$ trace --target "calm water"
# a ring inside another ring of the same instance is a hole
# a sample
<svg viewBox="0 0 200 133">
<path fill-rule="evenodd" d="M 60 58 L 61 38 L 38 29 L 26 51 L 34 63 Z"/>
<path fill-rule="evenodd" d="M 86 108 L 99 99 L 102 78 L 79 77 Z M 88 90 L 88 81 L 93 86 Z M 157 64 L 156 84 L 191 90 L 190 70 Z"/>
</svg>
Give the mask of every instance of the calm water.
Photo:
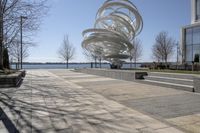
<svg viewBox="0 0 200 133">
<path fill-rule="evenodd" d="M 23 64 L 23 69 L 64 69 L 66 68 L 66 64 Z M 69 65 L 69 69 L 82 68 L 91 68 L 91 63 L 70 63 Z M 101 67 L 104 68 L 110 68 L 110 64 L 108 64 L 104 63 L 106 64 L 101 64 Z M 130 68 L 130 64 L 125 64 L 124 63 L 123 68 Z M 15 66 L 17 65 L 13 64 L 10 66 L 14 69 L 17 67 Z M 137 64 L 137 67 L 140 67 L 141 65 L 142 64 Z M 98 69 L 100 67 L 98 63 L 97 65 Z M 132 67 L 136 66 L 133 63 Z M 94 67 L 95 67 L 94 63 L 93 66 Z"/>
</svg>

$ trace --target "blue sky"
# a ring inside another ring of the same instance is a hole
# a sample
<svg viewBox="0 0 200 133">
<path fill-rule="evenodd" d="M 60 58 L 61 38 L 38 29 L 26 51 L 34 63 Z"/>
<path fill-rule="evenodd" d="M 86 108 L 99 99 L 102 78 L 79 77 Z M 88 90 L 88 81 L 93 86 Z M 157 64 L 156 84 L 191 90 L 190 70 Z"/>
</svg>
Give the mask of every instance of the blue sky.
<svg viewBox="0 0 200 133">
<path fill-rule="evenodd" d="M 35 38 L 37 45 L 36 47 L 30 49 L 30 55 L 26 61 L 33 62 L 60 62 L 57 52 L 62 42 L 64 35 L 67 34 L 69 35 L 69 40 L 72 42 L 76 49 L 75 58 L 71 61 L 76 62 L 83 62 L 87 61 L 87 60 L 82 53 L 81 42 L 83 39 L 82 35 L 82 31 L 88 28 L 92 28 L 95 21 L 95 16 L 97 11 L 99 7 L 103 4 L 104 0 L 50 0 L 51 7 L 49 13 L 44 19 L 40 30 Z M 171 36 L 178 41 L 180 40 L 180 27 L 190 24 L 191 13 L 190 8 L 191 7 L 190 0 L 131 0 L 137 7 L 142 17 L 143 17 L 144 25 L 142 33 L 137 37 L 141 39 L 143 46 L 143 52 L 142 61 L 152 61 L 152 57 L 151 48 L 154 43 L 155 38 L 158 33 L 162 31 L 167 31 L 169 34 Z"/>
</svg>

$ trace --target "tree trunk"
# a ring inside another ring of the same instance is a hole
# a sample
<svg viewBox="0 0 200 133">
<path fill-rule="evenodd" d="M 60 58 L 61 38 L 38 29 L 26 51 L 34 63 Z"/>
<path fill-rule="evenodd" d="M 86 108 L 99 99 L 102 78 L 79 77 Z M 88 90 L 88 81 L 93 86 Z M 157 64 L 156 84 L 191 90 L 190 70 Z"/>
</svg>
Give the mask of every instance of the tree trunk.
<svg viewBox="0 0 200 133">
<path fill-rule="evenodd" d="M 192 62 L 192 71 L 194 71 L 194 62 Z"/>
<path fill-rule="evenodd" d="M 167 70 L 168 68 L 168 61 L 166 56 L 165 61 L 165 66 Z"/>
<path fill-rule="evenodd" d="M 97 68 L 97 60 L 95 56 L 95 68 Z"/>
<path fill-rule="evenodd" d="M 17 69 L 19 69 L 20 61 L 20 57 L 18 56 Z"/>
<path fill-rule="evenodd" d="M 134 63 L 135 65 L 135 70 L 137 68 L 136 61 L 136 59 Z"/>
<path fill-rule="evenodd" d="M 132 68 L 132 60 L 130 58 L 130 68 Z"/>
<path fill-rule="evenodd" d="M 93 68 L 93 62 L 91 62 L 91 68 Z"/>
<path fill-rule="evenodd" d="M 100 61 L 100 69 L 101 67 L 101 57 L 99 61 Z"/>
<path fill-rule="evenodd" d="M 137 66 L 136 63 L 137 59 L 136 56 L 134 62 L 135 66 L 135 70 Z"/>
<path fill-rule="evenodd" d="M 3 53 L 3 67 L 6 69 L 10 69 L 9 59 L 8 50 L 7 48 L 4 48 Z"/>
<path fill-rule="evenodd" d="M 68 68 L 68 59 L 66 64 L 67 66 L 67 70 Z"/>
</svg>

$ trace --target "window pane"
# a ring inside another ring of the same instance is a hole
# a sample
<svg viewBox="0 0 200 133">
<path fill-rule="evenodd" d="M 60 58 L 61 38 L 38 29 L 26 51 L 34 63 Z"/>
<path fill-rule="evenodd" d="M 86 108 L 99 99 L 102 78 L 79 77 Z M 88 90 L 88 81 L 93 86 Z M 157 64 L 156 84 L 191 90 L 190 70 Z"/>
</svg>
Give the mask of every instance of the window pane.
<svg viewBox="0 0 200 133">
<path fill-rule="evenodd" d="M 200 55 L 200 45 L 193 45 L 193 58 L 195 57 L 196 54 Z M 194 60 L 194 59 L 193 59 Z"/>
<path fill-rule="evenodd" d="M 193 44 L 200 44 L 200 27 L 195 27 L 193 30 Z"/>
<path fill-rule="evenodd" d="M 192 45 L 190 46 L 186 46 L 186 60 L 187 62 L 191 62 L 193 60 L 192 57 Z"/>
<path fill-rule="evenodd" d="M 191 45 L 192 43 L 192 29 L 190 28 L 191 29 L 186 29 L 186 45 Z"/>
</svg>

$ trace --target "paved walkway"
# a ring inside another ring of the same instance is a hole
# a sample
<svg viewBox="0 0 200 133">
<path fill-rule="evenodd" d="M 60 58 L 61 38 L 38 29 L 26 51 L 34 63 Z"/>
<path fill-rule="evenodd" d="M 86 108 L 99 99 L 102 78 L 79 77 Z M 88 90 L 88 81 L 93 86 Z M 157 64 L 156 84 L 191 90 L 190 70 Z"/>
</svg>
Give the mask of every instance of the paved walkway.
<svg viewBox="0 0 200 133">
<path fill-rule="evenodd" d="M 90 75 L 78 73 L 75 75 L 72 73 L 67 75 L 59 71 L 52 71 L 52 72 L 68 81 L 73 82 L 94 92 L 100 94 L 105 97 L 127 106 L 128 107 L 148 115 L 161 121 L 165 123 L 170 124 L 190 133 L 200 133 L 200 94 L 196 93 L 193 93 L 185 91 L 177 90 L 169 88 L 143 84 L 112 79 L 112 80 L 94 75 Z M 101 78 L 105 80 L 97 80 Z"/>
<path fill-rule="evenodd" d="M 187 125 L 188 120 L 193 119 L 193 115 L 182 116 L 175 119 L 175 117 L 166 117 L 168 121 L 163 120 L 146 113 L 143 109 L 135 108 L 137 106 L 130 106 L 126 101 L 142 99 L 142 96 L 147 96 L 149 93 L 149 98 L 158 97 L 160 93 L 155 93 L 156 89 L 149 91 L 148 87 L 152 88 L 156 88 L 156 87 L 129 82 L 122 81 L 113 79 L 95 76 L 77 73 L 66 70 L 29 70 L 23 84 L 20 88 L 14 88 L 0 89 L 0 132 L 16 132 L 18 131 L 24 133 L 52 133 L 56 132 L 65 133 L 180 133 L 190 131 L 178 125 Z M 161 92 L 162 96 L 165 96 L 173 94 L 182 95 L 184 92 L 171 89 L 162 92 L 160 88 L 156 90 Z M 198 114 L 196 114 L 196 123 L 199 123 Z M 132 86 L 132 91 L 130 89 L 130 85 L 134 85 L 137 84 L 137 86 Z M 134 93 L 127 94 L 128 90 Z M 136 91 L 138 86 L 141 91 Z M 183 124 L 179 122 L 185 120 Z M 112 88 L 113 89 L 108 91 L 108 88 Z M 197 98 L 200 98 L 199 94 Z M 114 88 L 115 85 L 116 91 Z"/>
</svg>

